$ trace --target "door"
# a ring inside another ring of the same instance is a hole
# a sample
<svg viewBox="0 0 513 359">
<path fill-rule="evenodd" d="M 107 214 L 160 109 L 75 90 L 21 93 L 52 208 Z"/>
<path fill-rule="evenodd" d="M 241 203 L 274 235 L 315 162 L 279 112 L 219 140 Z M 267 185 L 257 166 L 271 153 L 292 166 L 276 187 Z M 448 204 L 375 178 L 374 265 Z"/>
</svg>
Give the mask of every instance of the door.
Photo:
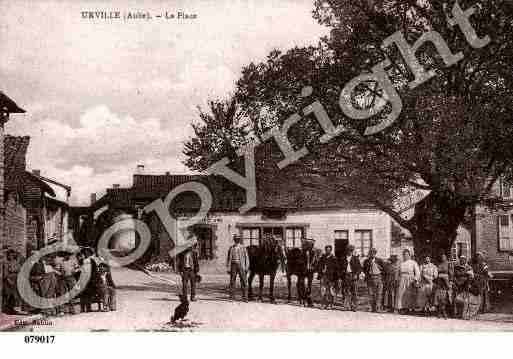
<svg viewBox="0 0 513 359">
<path fill-rule="evenodd" d="M 346 230 L 335 230 L 334 233 L 334 253 L 337 258 L 340 258 L 345 257 L 347 249 L 348 243 L 349 245 L 348 231 Z"/>
<path fill-rule="evenodd" d="M 194 233 L 196 234 L 198 242 L 198 255 L 199 259 L 209 260 L 213 259 L 213 232 L 211 227 L 207 226 L 202 226 L 194 228 Z"/>
</svg>

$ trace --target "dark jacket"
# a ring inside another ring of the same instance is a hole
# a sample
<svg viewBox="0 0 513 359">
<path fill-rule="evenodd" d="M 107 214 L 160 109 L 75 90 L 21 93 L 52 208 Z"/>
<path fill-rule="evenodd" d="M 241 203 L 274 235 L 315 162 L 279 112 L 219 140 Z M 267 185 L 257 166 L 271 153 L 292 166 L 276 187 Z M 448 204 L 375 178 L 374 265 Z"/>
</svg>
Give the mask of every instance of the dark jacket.
<svg viewBox="0 0 513 359">
<path fill-rule="evenodd" d="M 400 277 L 400 263 L 396 262 L 397 263 L 392 263 L 388 261 L 385 261 L 384 264 L 384 273 L 383 277 L 386 283 L 391 283 L 398 282 Z"/>
<path fill-rule="evenodd" d="M 360 260 L 358 256 L 352 255 L 349 261 L 349 263 L 351 270 L 352 274 L 358 278 L 358 277 L 362 271 L 362 266 Z M 340 259 L 340 270 L 341 278 L 345 278 L 345 277 L 347 273 L 347 269 L 348 261 L 346 256 L 345 256 Z"/>
<path fill-rule="evenodd" d="M 107 265 L 102 263 L 99 267 L 97 277 L 97 285 L 98 287 L 103 285 L 101 278 L 101 276 L 104 272 L 106 275 L 105 277 L 106 281 L 106 285 L 111 288 L 116 288 L 114 281 L 113 282 L 110 266 Z"/>
<path fill-rule="evenodd" d="M 371 274 L 370 275 L 371 268 L 371 259 L 367 258 L 364 262 L 363 266 L 363 270 L 367 281 L 368 279 L 369 281 Z M 386 273 L 385 262 L 380 258 L 375 257 L 375 262 L 378 266 L 380 270 L 383 279 Z"/>
<path fill-rule="evenodd" d="M 177 256 L 177 266 L 178 272 L 183 272 L 185 268 L 185 254 L 189 251 L 184 251 Z M 198 254 L 196 251 L 192 250 L 193 264 L 193 269 L 194 273 L 198 273 L 199 271 L 199 265 Z"/>
<path fill-rule="evenodd" d="M 327 258 L 326 254 L 323 254 L 320 259 L 318 263 L 318 273 L 319 277 L 326 277 L 330 281 L 336 281 L 339 277 L 339 266 L 337 258 L 333 255 Z"/>
</svg>

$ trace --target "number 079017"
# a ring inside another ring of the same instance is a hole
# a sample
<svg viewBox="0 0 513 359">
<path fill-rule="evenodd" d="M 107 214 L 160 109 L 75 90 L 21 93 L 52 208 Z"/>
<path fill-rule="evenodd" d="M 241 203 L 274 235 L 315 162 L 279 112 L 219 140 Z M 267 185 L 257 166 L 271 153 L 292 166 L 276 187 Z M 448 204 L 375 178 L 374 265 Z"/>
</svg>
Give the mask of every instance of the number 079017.
<svg viewBox="0 0 513 359">
<path fill-rule="evenodd" d="M 46 335 L 48 336 L 40 335 L 41 336 L 33 335 L 28 335 L 24 337 L 24 342 L 28 344 L 50 344 L 54 343 L 55 339 L 55 335 Z"/>
</svg>

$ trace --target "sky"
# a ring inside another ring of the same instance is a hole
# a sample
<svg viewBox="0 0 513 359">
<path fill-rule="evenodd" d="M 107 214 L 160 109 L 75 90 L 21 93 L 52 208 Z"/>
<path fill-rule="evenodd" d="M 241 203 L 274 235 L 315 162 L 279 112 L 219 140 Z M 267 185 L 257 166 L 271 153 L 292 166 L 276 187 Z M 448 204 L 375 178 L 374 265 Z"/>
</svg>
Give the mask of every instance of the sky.
<svg viewBox="0 0 513 359">
<path fill-rule="evenodd" d="M 72 205 L 87 205 L 92 192 L 100 194 L 115 183 L 130 187 L 136 164 L 144 164 L 146 174 L 190 173 L 183 163 L 183 143 L 192 133 L 191 123 L 198 120 L 198 105 L 205 109 L 208 99 L 226 98 L 233 92 L 242 68 L 249 63 L 262 61 L 271 50 L 314 44 L 328 31 L 316 23 L 311 14 L 314 0 L 266 0 L 112 1 L 35 1 L 14 0 L 0 2 L 0 88 L 28 112 L 22 115 L 12 115 L 5 132 L 15 135 L 29 135 L 31 139 L 27 157 L 28 170 L 39 169 L 42 175 L 72 186 Z M 81 18 L 81 11 L 148 11 L 151 15 L 180 12 L 197 15 L 195 20 L 160 19 L 144 20 L 94 20 Z"/>
</svg>

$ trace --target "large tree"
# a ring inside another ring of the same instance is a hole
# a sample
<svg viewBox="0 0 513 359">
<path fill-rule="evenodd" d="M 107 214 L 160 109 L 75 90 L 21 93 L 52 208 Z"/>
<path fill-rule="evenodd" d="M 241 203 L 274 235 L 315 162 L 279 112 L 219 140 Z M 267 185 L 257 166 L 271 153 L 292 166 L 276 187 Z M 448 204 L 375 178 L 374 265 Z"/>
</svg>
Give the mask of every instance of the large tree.
<svg viewBox="0 0 513 359">
<path fill-rule="evenodd" d="M 458 1 L 463 10 L 475 6 L 477 11 L 470 19 L 479 37 L 489 36 L 492 42 L 480 49 L 471 48 L 461 30 L 447 26 L 455 1 L 431 0 L 317 0 L 313 12 L 314 18 L 331 30 L 316 46 L 271 52 L 265 62 L 246 65 L 237 84 L 236 100 L 240 106 L 240 113 L 249 120 L 256 135 L 260 136 L 273 126 L 279 126 L 294 113 L 302 114 L 306 106 L 318 98 L 334 123 L 343 125 L 348 129 L 325 145 L 318 142 L 323 132 L 312 114 L 296 124 L 288 134 L 297 149 L 306 143 L 310 153 L 292 167 L 295 171 L 312 174 L 304 179 L 304 184 L 358 196 L 389 214 L 397 223 L 411 232 L 417 255 L 448 253 L 456 236 L 457 228 L 466 221 L 475 205 L 489 196 L 493 185 L 500 176 L 509 176 L 513 161 L 512 95 L 513 57 L 513 7 L 509 1 Z M 362 73 L 370 72 L 372 67 L 387 58 L 392 62 L 388 72 L 403 101 L 401 114 L 391 127 L 371 136 L 362 135 L 366 127 L 380 122 L 392 108 L 378 85 L 369 81 L 356 89 L 356 103 L 363 106 L 382 105 L 382 112 L 367 120 L 354 120 L 343 115 L 338 104 L 341 91 L 348 81 Z M 427 31 L 438 31 L 453 53 L 463 52 L 464 58 L 452 66 L 447 66 L 433 46 L 425 45 L 416 53 L 423 67 L 436 71 L 436 76 L 412 90 L 407 84 L 415 78 L 395 45 L 382 47 L 383 40 L 400 30 L 410 45 Z M 413 216 L 406 218 L 401 216 L 396 200 L 420 191 L 426 195 L 415 204 Z M 305 91 L 299 96 L 306 85 L 313 89 L 312 95 Z"/>
<path fill-rule="evenodd" d="M 183 152 L 186 157 L 184 164 L 191 169 L 198 171 L 202 171 L 212 164 L 226 156 L 231 160 L 237 159 L 236 149 L 248 141 L 251 132 L 248 128 L 247 122 L 243 117 L 238 109 L 235 99 L 228 100 L 212 100 L 208 102 L 208 112 L 198 106 L 199 122 L 192 124 L 194 136 L 185 142 Z"/>
</svg>

